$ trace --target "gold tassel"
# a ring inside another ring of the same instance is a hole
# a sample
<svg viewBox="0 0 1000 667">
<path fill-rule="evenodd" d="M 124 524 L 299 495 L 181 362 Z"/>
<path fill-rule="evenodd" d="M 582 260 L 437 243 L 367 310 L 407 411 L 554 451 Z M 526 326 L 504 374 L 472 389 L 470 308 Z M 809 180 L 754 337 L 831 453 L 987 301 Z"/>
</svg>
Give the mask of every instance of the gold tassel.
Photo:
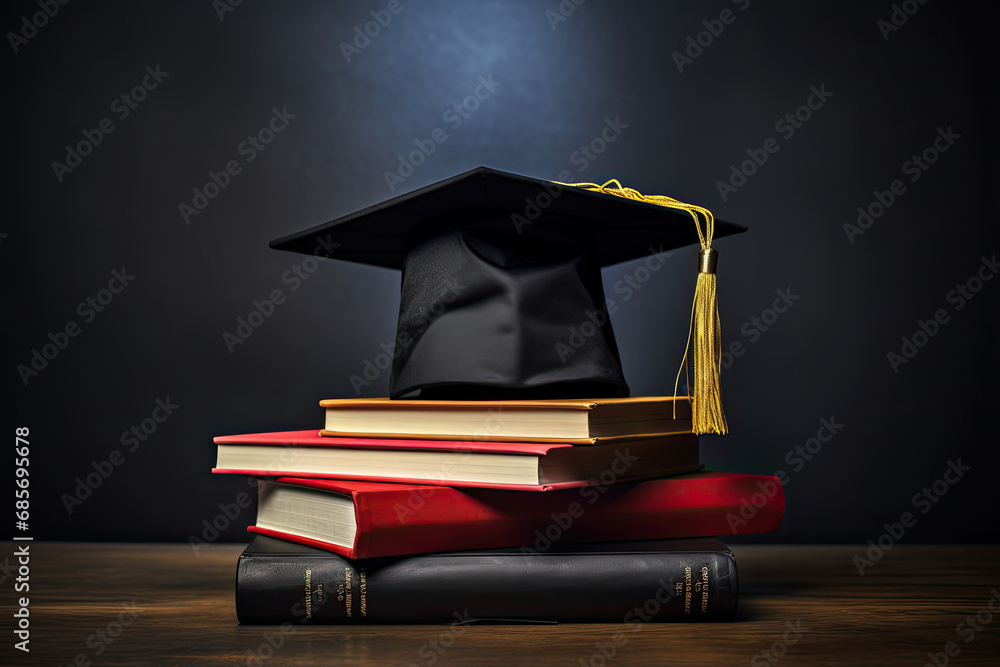
<svg viewBox="0 0 1000 667">
<path fill-rule="evenodd" d="M 663 195 L 644 195 L 633 189 L 624 187 L 614 179 L 602 185 L 591 183 L 556 183 L 561 185 L 577 187 L 686 211 L 694 219 L 700 242 L 699 269 L 691 315 L 688 339 L 681 365 L 676 378 L 674 392 L 675 398 L 681 374 L 686 374 L 688 351 L 692 352 L 694 383 L 691 399 L 694 434 L 712 433 L 725 434 L 728 430 L 721 400 L 720 378 L 721 366 L 721 330 L 716 289 L 717 281 L 715 274 L 718 254 L 711 246 L 714 229 L 714 215 L 703 207 L 685 203 Z M 702 217 L 704 221 L 704 232 L 702 228 Z"/>
<path fill-rule="evenodd" d="M 712 433 L 725 434 L 728 429 L 721 402 L 720 380 L 721 362 L 721 330 L 717 299 L 715 267 L 717 260 L 717 251 L 709 247 L 701 249 L 699 273 L 696 284 L 691 326 L 694 334 L 693 354 L 694 358 L 693 426 L 694 433 Z"/>
</svg>

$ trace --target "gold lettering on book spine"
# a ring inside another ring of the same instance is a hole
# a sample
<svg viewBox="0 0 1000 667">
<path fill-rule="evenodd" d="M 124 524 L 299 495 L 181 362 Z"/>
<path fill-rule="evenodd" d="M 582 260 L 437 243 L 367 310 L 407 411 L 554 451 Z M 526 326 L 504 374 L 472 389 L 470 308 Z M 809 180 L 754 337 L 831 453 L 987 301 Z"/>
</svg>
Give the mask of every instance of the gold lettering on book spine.
<svg viewBox="0 0 1000 667">
<path fill-rule="evenodd" d="M 345 576 L 345 603 L 346 617 L 351 618 L 352 616 L 352 571 L 349 566 L 345 566 L 344 570 Z"/>
<path fill-rule="evenodd" d="M 359 568 L 360 594 L 360 606 L 361 614 L 363 617 L 367 615 L 367 589 L 366 572 L 365 568 Z"/>
<path fill-rule="evenodd" d="M 684 614 L 690 613 L 691 609 L 692 593 L 692 572 L 691 567 L 687 566 L 684 569 Z"/>
<path fill-rule="evenodd" d="M 707 614 L 709 593 L 709 569 L 707 566 L 703 566 L 701 570 L 701 594 L 702 598 L 701 603 L 701 612 Z"/>
<path fill-rule="evenodd" d="M 306 569 L 304 575 L 305 600 L 306 618 L 312 618 L 312 597 L 311 595 L 312 569 Z"/>
</svg>

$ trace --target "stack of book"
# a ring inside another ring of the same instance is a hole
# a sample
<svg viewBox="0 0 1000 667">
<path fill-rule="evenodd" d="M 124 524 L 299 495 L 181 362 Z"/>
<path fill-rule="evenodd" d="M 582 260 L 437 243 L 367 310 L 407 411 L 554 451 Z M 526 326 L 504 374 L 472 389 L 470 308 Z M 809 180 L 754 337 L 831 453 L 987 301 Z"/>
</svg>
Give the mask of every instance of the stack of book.
<svg viewBox="0 0 1000 667">
<path fill-rule="evenodd" d="M 321 401 L 326 413 L 325 429 L 217 437 L 217 471 L 258 477 L 257 536 L 239 558 L 235 606 L 241 623 L 311 622 L 316 623 L 501 622 L 731 620 L 737 604 L 737 573 L 732 552 L 712 536 L 772 532 L 779 528 L 785 507 L 781 484 L 775 477 L 702 471 L 687 398 L 642 397 L 621 399 L 465 401 L 362 399 Z"/>
</svg>

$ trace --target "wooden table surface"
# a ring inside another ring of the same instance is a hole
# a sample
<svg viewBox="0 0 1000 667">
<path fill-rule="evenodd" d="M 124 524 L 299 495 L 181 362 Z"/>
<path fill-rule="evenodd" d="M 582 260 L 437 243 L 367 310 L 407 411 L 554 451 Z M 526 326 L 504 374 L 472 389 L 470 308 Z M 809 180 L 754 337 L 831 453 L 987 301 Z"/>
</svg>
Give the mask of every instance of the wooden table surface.
<svg viewBox="0 0 1000 667">
<path fill-rule="evenodd" d="M 1 665 L 355 665 L 402 666 L 493 665 L 752 665 L 934 665 L 927 653 L 937 654 L 937 664 L 1000 665 L 1000 616 L 994 619 L 987 606 L 995 593 L 994 608 L 1000 610 L 1000 546 L 896 546 L 860 577 L 851 558 L 865 547 L 835 546 L 735 546 L 742 595 L 736 622 L 715 624 L 648 624 L 631 634 L 609 660 L 599 652 L 623 626 L 604 624 L 541 626 L 472 626 L 457 634 L 448 626 L 298 626 L 285 636 L 270 626 L 238 626 L 233 603 L 236 560 L 244 545 L 212 545 L 196 556 L 188 545 L 31 542 L 30 551 L 30 655 L 14 649 L 14 607 L 13 574 L 4 583 Z M 8 542 L 0 562 L 20 545 Z M 944 653 L 950 640 L 958 653 L 951 657 Z M 450 643 L 443 654 L 432 649 Z M 973 625 L 961 625 L 971 614 Z"/>
</svg>

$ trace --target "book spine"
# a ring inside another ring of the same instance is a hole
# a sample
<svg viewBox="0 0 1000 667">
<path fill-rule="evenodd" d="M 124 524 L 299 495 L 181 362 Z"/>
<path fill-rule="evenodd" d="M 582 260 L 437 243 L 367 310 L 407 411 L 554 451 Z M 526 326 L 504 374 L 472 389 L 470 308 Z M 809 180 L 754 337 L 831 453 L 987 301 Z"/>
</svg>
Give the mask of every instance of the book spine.
<svg viewBox="0 0 1000 667">
<path fill-rule="evenodd" d="M 639 623 L 663 621 L 730 621 L 736 612 L 738 588 L 735 562 L 730 552 L 685 552 L 681 553 L 503 554 L 437 554 L 392 560 L 350 560 L 329 552 L 321 555 L 243 554 L 238 564 L 236 606 L 238 619 L 242 624 L 459 623 L 482 621 L 594 622 Z"/>
</svg>

